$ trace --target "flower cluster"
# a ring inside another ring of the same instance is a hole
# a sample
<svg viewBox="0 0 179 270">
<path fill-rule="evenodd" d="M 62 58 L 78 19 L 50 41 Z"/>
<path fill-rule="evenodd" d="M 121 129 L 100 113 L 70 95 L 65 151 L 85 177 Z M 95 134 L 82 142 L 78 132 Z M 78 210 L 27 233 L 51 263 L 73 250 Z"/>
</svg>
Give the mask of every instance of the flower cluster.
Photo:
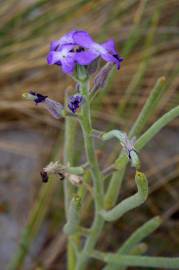
<svg viewBox="0 0 179 270">
<path fill-rule="evenodd" d="M 84 66 L 88 66 L 89 65 L 98 58 L 100 57 L 107 62 L 110 62 L 116 64 L 118 70 L 120 67 L 120 62 L 124 60 L 120 57 L 115 48 L 114 41 L 109 39 L 106 43 L 99 44 L 94 41 L 86 31 L 75 30 L 65 35 L 58 40 L 52 42 L 50 47 L 50 51 L 47 58 L 47 61 L 49 65 L 55 64 L 61 66 L 64 72 L 68 74 L 72 75 L 77 64 Z"/>
<path fill-rule="evenodd" d="M 94 79 L 94 86 L 91 91 L 89 89 L 89 95 L 95 92 L 99 89 L 104 87 L 111 71 L 115 64 L 119 70 L 122 59 L 117 52 L 113 40 L 109 40 L 101 44 L 95 42 L 87 32 L 80 30 L 75 30 L 68 33 L 63 36 L 58 40 L 52 42 L 50 48 L 47 58 L 48 64 L 52 65 L 54 64 L 60 66 L 64 72 L 72 76 L 79 85 L 83 82 L 89 79 L 90 75 L 96 71 L 98 66 L 99 59 L 101 58 L 107 62 L 101 69 Z M 28 93 L 22 94 L 26 99 L 34 101 L 36 105 L 41 104 L 47 109 L 54 118 L 58 119 L 62 116 L 75 114 L 81 106 L 83 104 L 85 104 L 85 98 L 78 88 L 77 93 L 68 98 L 67 108 L 61 104 L 39 93 L 32 91 Z"/>
</svg>

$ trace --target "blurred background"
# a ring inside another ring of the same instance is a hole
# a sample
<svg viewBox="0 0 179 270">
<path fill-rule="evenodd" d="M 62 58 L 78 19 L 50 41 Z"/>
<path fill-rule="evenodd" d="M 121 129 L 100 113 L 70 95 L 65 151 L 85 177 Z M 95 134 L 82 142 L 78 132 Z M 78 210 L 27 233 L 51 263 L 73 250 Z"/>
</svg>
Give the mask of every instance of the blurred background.
<svg viewBox="0 0 179 270">
<path fill-rule="evenodd" d="M 118 50 L 125 59 L 121 66 L 121 71 L 113 73 L 113 80 L 95 99 L 93 105 L 94 126 L 99 129 L 106 130 L 113 128 L 118 128 L 127 132 L 132 125 L 156 81 L 161 76 L 165 76 L 167 81 L 165 95 L 162 99 L 159 106 L 148 123 L 148 127 L 160 116 L 175 106 L 179 104 L 179 52 L 179 0 L 173 0 L 78 0 L 74 1 L 70 0 L 38 0 L 0 0 L 0 62 L 1 66 L 0 79 L 0 195 L 0 268 L 5 270 L 9 261 L 16 254 L 23 228 L 31 214 L 31 219 L 34 214 L 34 205 L 41 203 L 41 209 L 37 212 L 36 222 L 30 237 L 32 244 L 24 265 L 22 269 L 47 269 L 54 270 L 65 269 L 66 261 L 66 239 L 62 230 L 64 223 L 64 211 L 62 186 L 55 179 L 48 189 L 41 182 L 39 172 L 54 156 L 54 150 L 59 158 L 63 158 L 63 140 L 64 120 L 56 121 L 44 109 L 22 99 L 22 93 L 31 89 L 35 90 L 63 103 L 65 88 L 75 89 L 72 80 L 61 72 L 57 66 L 47 66 L 46 59 L 50 42 L 75 28 L 83 29 L 89 32 L 98 42 L 102 42 L 110 38 L 114 38 Z M 141 156 L 143 169 L 149 178 L 150 190 L 150 195 L 145 205 L 127 214 L 118 222 L 106 226 L 99 245 L 100 250 L 115 251 L 125 239 L 139 226 L 152 217 L 158 215 L 163 216 L 164 222 L 160 228 L 147 239 L 148 248 L 147 254 L 165 256 L 179 256 L 179 122 L 177 118 L 160 132 L 142 152 Z M 99 155 L 102 167 L 109 166 L 119 152 L 119 148 L 110 143 L 104 150 L 102 142 L 97 141 Z M 129 168 L 120 196 L 119 200 L 135 192 L 133 177 L 135 173 Z M 94 261 L 90 269 L 101 269 L 102 264 Z M 77 139 L 76 149 L 79 163 L 80 157 L 80 143 Z M 89 215 L 82 218 L 88 225 L 92 216 L 92 210 Z"/>
</svg>

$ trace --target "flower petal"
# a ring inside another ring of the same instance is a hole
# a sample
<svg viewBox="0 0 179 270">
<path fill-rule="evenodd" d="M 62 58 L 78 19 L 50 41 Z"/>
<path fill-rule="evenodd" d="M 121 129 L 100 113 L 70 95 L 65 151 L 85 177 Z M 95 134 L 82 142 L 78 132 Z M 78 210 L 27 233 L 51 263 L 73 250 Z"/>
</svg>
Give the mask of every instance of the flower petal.
<svg viewBox="0 0 179 270">
<path fill-rule="evenodd" d="M 112 40 L 108 40 L 107 42 L 101 44 L 101 46 L 103 46 L 107 51 L 112 53 L 113 54 L 117 54 L 117 52 L 115 48 L 114 40 L 110 39 Z"/>
<path fill-rule="evenodd" d="M 94 51 L 89 50 L 87 51 L 76 53 L 75 58 L 76 62 L 81 65 L 88 65 L 94 61 L 99 55 L 100 54 Z"/>
<path fill-rule="evenodd" d="M 47 57 L 47 61 L 49 65 L 56 64 L 57 63 L 61 63 L 61 59 L 62 57 L 60 52 L 52 51 L 50 52 L 49 53 Z"/>
<path fill-rule="evenodd" d="M 50 49 L 52 51 L 60 50 L 62 45 L 67 44 L 74 43 L 73 36 L 73 35 L 75 31 L 72 31 L 68 33 L 62 37 L 58 40 L 55 40 L 51 42 Z"/>
<path fill-rule="evenodd" d="M 60 44 L 62 45 L 68 43 L 74 43 L 73 34 L 77 31 L 75 30 L 74 32 L 74 30 L 70 32 L 65 35 L 59 39 Z"/>
<path fill-rule="evenodd" d="M 101 54 L 101 56 L 105 61 L 115 63 L 117 67 L 117 69 L 120 69 L 120 62 L 124 61 L 123 60 L 122 58 L 116 57 L 112 55 L 109 53 L 104 53 L 106 54 Z"/>
<path fill-rule="evenodd" d="M 75 63 L 73 57 L 67 56 L 66 58 L 62 59 L 62 68 L 64 72 L 68 74 L 72 74 L 74 70 L 75 66 Z"/>
<path fill-rule="evenodd" d="M 51 42 L 50 47 L 50 51 L 55 51 L 60 44 L 58 40 L 55 40 Z"/>
<path fill-rule="evenodd" d="M 77 45 L 73 43 L 68 43 L 61 45 L 61 46 L 59 51 L 62 52 L 62 51 L 66 53 L 66 54 L 76 47 Z"/>
<path fill-rule="evenodd" d="M 73 38 L 74 42 L 81 46 L 86 48 L 90 48 L 90 47 L 93 43 L 93 41 L 89 34 L 87 32 L 83 31 L 75 31 L 73 34 Z"/>
</svg>

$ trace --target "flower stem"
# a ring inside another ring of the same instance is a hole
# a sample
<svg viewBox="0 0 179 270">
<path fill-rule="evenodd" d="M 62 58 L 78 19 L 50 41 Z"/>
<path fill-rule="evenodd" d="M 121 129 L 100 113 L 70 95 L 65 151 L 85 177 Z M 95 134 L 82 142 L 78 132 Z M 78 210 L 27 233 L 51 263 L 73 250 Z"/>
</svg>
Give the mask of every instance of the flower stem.
<svg viewBox="0 0 179 270">
<path fill-rule="evenodd" d="M 128 159 L 123 155 L 121 153 L 115 163 L 116 167 L 120 168 L 119 169 L 118 171 L 114 172 L 107 191 L 105 198 L 105 208 L 109 208 L 113 206 L 115 204 L 123 178 L 128 161 Z M 158 132 L 169 123 L 174 119 L 179 116 L 179 106 L 176 106 L 176 107 L 172 109 L 161 117 L 141 136 L 140 136 L 135 145 L 136 150 L 141 150 Z"/>
<path fill-rule="evenodd" d="M 130 266 L 135 267 L 133 266 L 142 267 L 158 268 L 174 269 L 178 269 L 179 267 L 179 258 L 174 258 L 176 257 L 171 258 L 165 257 L 142 256 L 128 255 L 121 255 L 109 253 L 99 252 L 100 251 L 95 251 L 92 255 L 92 257 L 103 261 L 107 263 L 111 263 L 115 264 L 119 266 Z"/>
<path fill-rule="evenodd" d="M 67 166 L 69 162 L 71 167 L 72 165 L 73 167 L 74 163 L 75 152 L 74 149 L 75 142 L 76 124 L 76 119 L 70 118 L 71 117 L 66 117 L 65 124 L 65 135 L 64 158 L 64 162 Z M 72 237 L 68 236 L 67 253 L 67 269 L 69 270 L 73 270 L 75 266 L 76 262 L 76 258 L 74 244 L 72 240 Z M 68 181 L 64 181 L 64 195 L 65 207 L 66 219 L 68 219 L 68 217 L 69 205 L 73 195 L 74 191 L 74 186 Z"/>
<path fill-rule="evenodd" d="M 102 229 L 104 222 L 102 218 L 98 212 L 103 208 L 103 182 L 97 159 L 96 157 L 94 145 L 92 133 L 93 131 L 91 121 L 90 106 L 88 94 L 89 94 L 88 85 L 86 81 L 81 84 L 81 91 L 85 99 L 85 103 L 82 109 L 82 113 L 80 119 L 81 126 L 82 128 L 85 146 L 86 153 L 88 161 L 90 167 L 90 171 L 92 176 L 94 192 L 95 214 L 94 220 L 85 244 L 83 250 L 79 256 L 76 270 L 83 270 L 88 260 L 89 253 L 92 251 L 97 241 Z"/>
<path fill-rule="evenodd" d="M 159 227 L 161 223 L 161 219 L 158 217 L 156 217 L 151 219 L 136 230 L 122 245 L 117 251 L 116 254 L 121 254 L 119 255 L 126 254 L 131 254 L 131 251 L 134 250 L 141 241 L 148 236 Z M 110 269 L 114 270 L 118 270 L 118 266 L 116 264 L 110 263 L 112 264 L 108 264 L 104 269 L 105 270 L 110 270 Z"/>
<path fill-rule="evenodd" d="M 135 181 L 137 185 L 138 191 L 135 195 L 133 195 L 128 198 L 124 200 L 113 208 L 114 209 L 108 210 L 110 211 L 103 210 L 100 212 L 104 220 L 111 221 L 109 222 L 114 221 L 118 219 L 127 212 L 137 207 L 143 203 L 146 199 L 148 195 L 148 184 L 146 176 L 142 173 L 141 172 L 137 172 L 135 177 Z"/>
</svg>

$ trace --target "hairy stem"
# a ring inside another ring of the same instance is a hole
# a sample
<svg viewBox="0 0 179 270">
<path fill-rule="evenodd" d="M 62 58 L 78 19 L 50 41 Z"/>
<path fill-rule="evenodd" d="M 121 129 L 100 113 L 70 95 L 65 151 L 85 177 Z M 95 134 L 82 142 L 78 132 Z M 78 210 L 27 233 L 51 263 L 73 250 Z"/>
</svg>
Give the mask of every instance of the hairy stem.
<svg viewBox="0 0 179 270">
<path fill-rule="evenodd" d="M 131 251 L 136 248 L 139 243 L 145 238 L 148 236 L 160 226 L 161 222 L 161 221 L 160 217 L 155 217 L 150 220 L 136 230 L 124 243 L 117 251 L 116 254 L 131 254 Z M 112 263 L 103 268 L 105 269 L 103 270 L 110 270 L 110 269 L 114 270 L 118 270 L 118 266 Z"/>
<path fill-rule="evenodd" d="M 133 266 L 142 267 L 159 268 L 174 269 L 178 269 L 179 265 L 179 258 L 158 257 L 148 256 L 143 256 L 125 255 L 121 255 L 109 253 L 105 253 L 97 251 L 92 254 L 92 257 L 103 261 L 107 263 L 111 263 L 115 264 L 119 266 L 130 266 L 135 267 Z"/>
<path fill-rule="evenodd" d="M 81 91 L 85 99 L 85 104 L 82 109 L 82 113 L 80 121 L 82 128 L 85 146 L 86 153 L 89 165 L 90 165 L 90 170 L 92 177 L 93 182 L 95 210 L 95 214 L 93 223 L 91 227 L 89 235 L 86 240 L 84 247 L 78 259 L 77 270 L 83 270 L 88 260 L 88 255 L 93 249 L 97 241 L 102 229 L 104 222 L 102 218 L 98 212 L 103 208 L 103 181 L 95 153 L 94 144 L 92 134 L 93 130 L 92 129 L 90 109 L 89 99 L 88 94 L 88 83 L 86 82 L 81 84 Z"/>
<path fill-rule="evenodd" d="M 129 133 L 129 137 L 136 136 L 138 136 L 139 135 L 150 117 L 154 112 L 161 98 L 165 92 L 165 90 L 168 88 L 164 87 L 166 82 L 166 81 L 165 77 L 162 77 L 157 80 L 156 84 L 151 92 L 149 97 L 146 102 L 143 108 Z"/>
<path fill-rule="evenodd" d="M 74 147 L 75 143 L 76 126 L 77 124 L 75 119 L 68 117 L 67 117 L 65 121 L 65 134 L 64 139 L 65 137 L 64 148 L 64 164 L 68 165 L 68 163 L 72 166 L 74 165 L 75 151 Z M 69 270 L 73 270 L 75 266 L 76 262 L 76 258 L 75 254 L 74 243 L 72 243 L 72 241 L 71 237 L 68 237 L 67 250 L 67 269 Z M 68 214 L 70 202 L 72 198 L 72 196 L 74 192 L 74 186 L 68 181 L 64 181 L 64 194 L 65 206 L 65 210 L 67 222 L 68 222 Z"/>
<path fill-rule="evenodd" d="M 120 169 L 118 171 L 114 172 L 109 185 L 105 198 L 105 207 L 108 208 L 112 207 L 115 203 L 116 202 L 119 191 L 123 177 L 124 176 L 126 167 L 128 162 L 128 158 L 124 155 L 120 154 L 118 158 L 115 163 L 116 167 L 116 168 Z M 174 119 L 179 116 L 179 106 L 177 106 L 165 114 L 154 123 L 137 141 L 135 145 L 136 150 L 141 150 L 158 132 L 169 123 Z"/>
<path fill-rule="evenodd" d="M 137 141 L 135 145 L 135 146 L 137 150 L 141 150 L 158 132 L 169 123 L 174 119 L 179 116 L 179 106 L 177 106 L 165 114 L 160 118 L 144 133 Z"/>
<path fill-rule="evenodd" d="M 114 221 L 118 219 L 124 214 L 128 211 L 133 209 L 137 207 L 143 203 L 146 199 L 148 195 L 148 185 L 146 177 L 143 173 L 139 172 L 137 172 L 135 177 L 136 185 L 137 183 L 138 192 L 130 197 L 124 200 L 113 208 L 114 209 L 108 210 L 110 211 L 103 210 L 100 212 L 103 218 L 108 221 Z"/>
</svg>

